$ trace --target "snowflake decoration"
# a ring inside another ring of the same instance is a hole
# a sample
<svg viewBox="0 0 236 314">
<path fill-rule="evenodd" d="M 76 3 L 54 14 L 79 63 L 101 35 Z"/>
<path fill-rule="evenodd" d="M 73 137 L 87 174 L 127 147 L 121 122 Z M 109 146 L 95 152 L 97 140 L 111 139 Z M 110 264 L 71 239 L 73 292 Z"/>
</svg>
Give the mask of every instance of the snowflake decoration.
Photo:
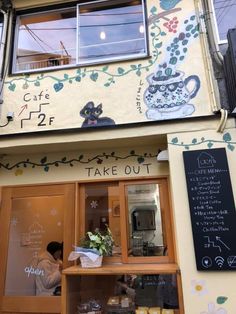
<svg viewBox="0 0 236 314">
<path fill-rule="evenodd" d="M 90 203 L 91 208 L 96 209 L 98 206 L 98 201 L 94 200 Z"/>
<path fill-rule="evenodd" d="M 57 209 L 53 208 L 50 210 L 50 215 L 55 216 L 56 216 L 58 212 Z"/>
<path fill-rule="evenodd" d="M 18 222 L 18 218 L 14 217 L 11 219 L 11 224 L 12 226 L 16 226 Z"/>
</svg>

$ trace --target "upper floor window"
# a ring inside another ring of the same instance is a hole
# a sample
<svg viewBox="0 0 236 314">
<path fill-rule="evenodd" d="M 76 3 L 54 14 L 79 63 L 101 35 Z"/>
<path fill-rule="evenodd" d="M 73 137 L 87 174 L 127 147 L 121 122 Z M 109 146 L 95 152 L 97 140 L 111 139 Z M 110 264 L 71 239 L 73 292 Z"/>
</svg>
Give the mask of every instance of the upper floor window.
<svg viewBox="0 0 236 314">
<path fill-rule="evenodd" d="M 15 43 L 13 66 L 13 73 L 31 71 L 42 69 L 49 69 L 60 66 L 95 64 L 147 56 L 147 45 L 145 19 L 145 11 L 144 0 L 114 0 L 112 1 L 96 1 L 79 4 L 73 7 L 62 9 L 42 11 L 39 13 L 23 14 L 17 16 Z"/>
<path fill-rule="evenodd" d="M 228 30 L 236 27 L 235 17 L 236 13 L 236 1 L 234 0 L 210 0 L 213 1 L 213 2 L 215 13 L 216 22 L 218 30 L 218 32 L 219 42 L 223 42 L 227 40 L 227 34 Z"/>
</svg>

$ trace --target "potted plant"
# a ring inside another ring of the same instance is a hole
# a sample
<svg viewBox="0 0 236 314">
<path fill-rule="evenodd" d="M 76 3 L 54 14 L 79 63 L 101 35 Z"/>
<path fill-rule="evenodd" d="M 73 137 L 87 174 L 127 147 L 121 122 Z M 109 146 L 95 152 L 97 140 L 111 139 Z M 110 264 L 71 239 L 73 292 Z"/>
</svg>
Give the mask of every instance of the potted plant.
<svg viewBox="0 0 236 314">
<path fill-rule="evenodd" d="M 111 231 L 110 230 L 108 226 L 107 226 L 105 231 L 102 231 L 97 228 L 94 232 L 88 231 L 86 234 L 85 238 L 83 238 L 81 242 L 81 246 L 84 250 L 85 253 L 93 253 L 97 255 L 98 256 L 94 261 L 92 260 L 87 256 L 80 256 L 81 264 L 82 267 L 100 267 L 102 263 L 103 256 L 111 256 L 112 254 L 112 250 L 114 242 Z"/>
</svg>

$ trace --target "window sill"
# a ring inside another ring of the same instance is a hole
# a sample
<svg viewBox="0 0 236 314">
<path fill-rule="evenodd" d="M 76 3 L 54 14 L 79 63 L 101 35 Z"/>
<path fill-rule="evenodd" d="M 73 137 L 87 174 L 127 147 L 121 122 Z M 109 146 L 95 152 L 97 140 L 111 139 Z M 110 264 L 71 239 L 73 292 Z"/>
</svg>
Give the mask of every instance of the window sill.
<svg viewBox="0 0 236 314">
<path fill-rule="evenodd" d="M 88 67 L 100 66 L 103 67 L 109 65 L 119 64 L 123 63 L 132 62 L 140 60 L 147 60 L 151 59 L 152 55 L 145 55 L 143 56 L 139 56 L 132 58 L 124 60 L 122 59 L 111 61 L 105 61 L 102 63 L 99 62 L 95 63 L 85 63 L 80 65 L 78 64 L 62 66 L 53 67 L 49 68 L 42 68 L 31 70 L 25 71 L 21 71 L 13 72 L 9 73 L 9 76 L 18 76 L 35 74 L 44 73 L 48 73 L 53 72 L 66 70 L 83 68 Z"/>
</svg>

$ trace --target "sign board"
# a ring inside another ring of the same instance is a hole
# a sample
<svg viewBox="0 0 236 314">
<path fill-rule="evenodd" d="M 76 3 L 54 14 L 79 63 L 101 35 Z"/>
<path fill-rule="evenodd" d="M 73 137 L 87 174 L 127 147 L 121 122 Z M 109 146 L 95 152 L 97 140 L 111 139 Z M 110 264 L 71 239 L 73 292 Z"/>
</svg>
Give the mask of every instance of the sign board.
<svg viewBox="0 0 236 314">
<path fill-rule="evenodd" d="M 236 270 L 236 212 L 227 159 L 225 148 L 218 148 L 216 149 L 210 149 L 190 151 L 183 152 L 184 161 L 191 218 L 194 244 L 197 268 L 199 270 Z"/>
</svg>

